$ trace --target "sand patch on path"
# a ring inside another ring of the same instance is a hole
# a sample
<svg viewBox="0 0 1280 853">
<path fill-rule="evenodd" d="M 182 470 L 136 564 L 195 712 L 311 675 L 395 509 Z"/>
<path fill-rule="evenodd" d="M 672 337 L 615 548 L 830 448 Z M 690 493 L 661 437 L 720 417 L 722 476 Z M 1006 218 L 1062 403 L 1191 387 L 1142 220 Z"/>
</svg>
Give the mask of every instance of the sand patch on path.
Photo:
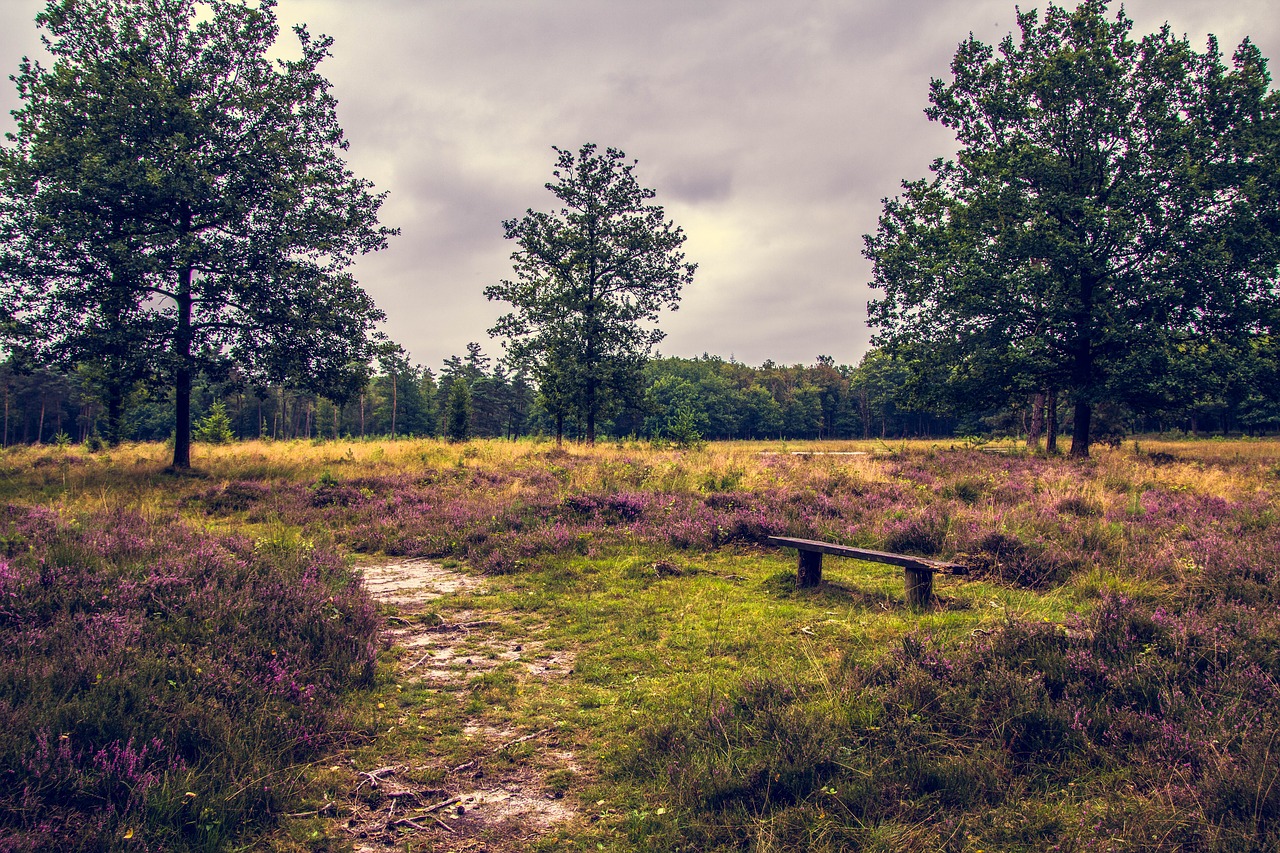
<svg viewBox="0 0 1280 853">
<path fill-rule="evenodd" d="M 580 817 L 560 790 L 546 785 L 547 774 L 557 771 L 581 772 L 575 757 L 553 727 L 528 733 L 492 726 L 476 713 L 463 726 L 474 758 L 456 767 L 433 766 L 430 754 L 424 766 L 392 765 L 375 768 L 354 768 L 360 780 L 350 798 L 351 807 L 339 824 L 353 841 L 356 853 L 380 853 L 392 849 L 404 849 L 405 842 L 430 843 L 430 849 L 517 851 L 547 832 Z M 514 621 L 507 614 L 482 612 L 450 606 L 455 597 L 484 591 L 487 580 L 422 559 L 406 559 L 363 567 L 366 585 L 375 601 L 394 610 L 384 629 L 383 642 L 404 650 L 398 664 L 398 681 L 444 692 L 466 690 L 472 681 L 504 664 L 530 686 L 565 677 L 574 667 L 571 653 L 546 650 L 535 629 L 523 629 L 534 636 L 512 636 Z M 414 778 L 444 778 L 430 785 L 416 784 Z"/>
</svg>

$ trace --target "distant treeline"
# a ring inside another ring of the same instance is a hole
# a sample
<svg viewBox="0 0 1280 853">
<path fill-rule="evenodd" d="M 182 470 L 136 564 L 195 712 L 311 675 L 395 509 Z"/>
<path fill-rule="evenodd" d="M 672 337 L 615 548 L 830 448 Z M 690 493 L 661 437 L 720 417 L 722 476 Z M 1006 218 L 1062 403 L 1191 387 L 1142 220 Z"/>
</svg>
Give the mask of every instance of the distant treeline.
<svg viewBox="0 0 1280 853">
<path fill-rule="evenodd" d="M 809 365 L 747 364 L 708 355 L 697 358 L 658 357 L 645 363 L 628 389 L 611 401 L 601 434 L 682 442 L 703 439 L 850 439 L 972 435 L 1024 435 L 1032 428 L 1033 398 L 1014 395 L 1000 405 L 967 409 L 953 402 L 948 407 L 921 405 L 908 367 L 875 349 L 856 366 L 839 365 L 826 356 Z M 554 420 L 527 374 L 509 369 L 471 344 L 466 355 L 446 359 L 439 373 L 403 358 L 385 360 L 360 393 L 339 402 L 282 385 L 254 386 L 230 375 L 217 382 L 207 378 L 197 384 L 193 396 L 198 435 L 217 403 L 225 417 L 225 438 L 316 439 L 399 436 L 514 437 L 554 434 Z M 1113 439 L 1129 432 L 1241 433 L 1255 435 L 1280 431 L 1280 386 L 1273 370 L 1240 368 L 1211 382 L 1189 383 L 1196 396 L 1132 406 L 1109 404 L 1099 410 L 1100 437 Z M 63 373 L 20 366 L 11 359 L 0 363 L 4 445 L 95 441 L 105 430 L 105 409 L 91 371 Z M 167 391 L 139 387 L 128 398 L 121 434 L 127 440 L 166 440 L 174 433 L 173 407 Z M 583 427 L 570 418 L 565 424 L 567 438 L 579 437 Z M 450 400 L 455 410 L 462 406 L 466 430 L 450 419 Z M 1060 401 L 1059 422 L 1067 423 L 1067 401 Z M 459 382 L 467 394 L 452 393 Z"/>
</svg>

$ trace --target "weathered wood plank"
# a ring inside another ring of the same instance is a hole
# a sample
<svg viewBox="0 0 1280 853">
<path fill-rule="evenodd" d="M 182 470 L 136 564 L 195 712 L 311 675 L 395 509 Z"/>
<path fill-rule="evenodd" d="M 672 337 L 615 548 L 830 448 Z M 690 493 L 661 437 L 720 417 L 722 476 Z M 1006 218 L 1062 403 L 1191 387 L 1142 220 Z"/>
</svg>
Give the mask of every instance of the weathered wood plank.
<svg viewBox="0 0 1280 853">
<path fill-rule="evenodd" d="M 968 574 L 968 568 L 962 565 L 943 561 L 936 561 L 894 553 L 877 551 L 812 540 L 790 537 L 771 536 L 768 540 L 771 544 L 796 548 L 802 552 L 814 552 L 895 565 L 908 569 L 955 574 Z"/>
</svg>

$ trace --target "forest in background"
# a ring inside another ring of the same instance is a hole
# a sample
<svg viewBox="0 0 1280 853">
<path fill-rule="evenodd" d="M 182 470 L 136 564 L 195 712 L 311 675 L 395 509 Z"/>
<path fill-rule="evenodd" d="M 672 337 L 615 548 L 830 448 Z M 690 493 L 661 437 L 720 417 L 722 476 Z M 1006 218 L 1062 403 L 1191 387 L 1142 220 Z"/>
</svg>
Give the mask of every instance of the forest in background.
<svg viewBox="0 0 1280 853">
<path fill-rule="evenodd" d="M 831 357 L 819 356 L 812 365 L 748 364 L 707 354 L 697 358 L 658 357 L 648 361 L 610 402 L 602 434 L 684 443 L 706 439 L 823 439 L 981 436 L 1021 438 L 1033 430 L 1036 398 L 948 379 L 943 364 L 924 369 L 874 349 L 856 365 L 836 364 Z M 384 358 L 368 382 L 345 403 L 284 385 L 252 385 L 232 371 L 221 379 L 202 375 L 192 398 L 199 440 L 372 438 L 398 436 L 480 438 L 554 435 L 554 421 L 530 376 L 486 355 L 479 344 L 470 344 L 467 354 L 446 359 L 439 372 L 400 356 Z M 1273 340 L 1262 335 L 1245 350 L 1187 353 L 1176 370 L 1129 384 L 1124 403 L 1105 404 L 1099 411 L 1100 438 L 1113 441 L 1128 433 L 1159 433 L 1265 435 L 1280 431 L 1280 374 Z M 100 441 L 107 412 L 93 368 L 64 372 L 22 366 L 12 358 L 0 364 L 4 445 Z M 137 386 L 128 397 L 122 439 L 140 441 L 168 440 L 174 431 L 173 406 L 168 389 Z M 449 429 L 450 400 L 462 396 L 466 430 Z M 1058 400 L 1058 421 L 1069 434 L 1068 400 Z M 572 416 L 566 423 L 567 437 L 580 438 L 581 424 Z M 454 384 L 465 385 L 466 395 L 455 394 Z"/>
</svg>

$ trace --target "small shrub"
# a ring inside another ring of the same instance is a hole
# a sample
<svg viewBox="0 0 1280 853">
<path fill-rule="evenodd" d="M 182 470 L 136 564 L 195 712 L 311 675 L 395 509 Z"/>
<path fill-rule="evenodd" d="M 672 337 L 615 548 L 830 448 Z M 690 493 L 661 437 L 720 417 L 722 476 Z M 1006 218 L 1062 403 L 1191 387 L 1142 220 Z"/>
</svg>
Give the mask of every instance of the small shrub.
<svg viewBox="0 0 1280 853">
<path fill-rule="evenodd" d="M 237 480 L 207 491 L 188 501 L 197 501 L 204 506 L 207 512 L 214 514 L 246 511 L 259 502 L 267 498 L 271 493 L 271 489 L 268 485 L 255 481 Z"/>
<path fill-rule="evenodd" d="M 224 444 L 232 442 L 235 437 L 231 427 L 231 422 L 223 402 L 220 400 L 213 403 L 207 415 L 197 423 L 193 432 L 193 438 L 198 441 L 213 444 Z"/>
<path fill-rule="evenodd" d="M 985 480 L 973 477 L 963 477 L 945 487 L 942 492 L 944 497 L 955 499 L 967 504 L 975 504 L 985 496 L 990 484 Z"/>
<path fill-rule="evenodd" d="M 1027 588 L 1040 589 L 1065 583 L 1079 566 L 1079 560 L 1055 544 L 1038 541 L 1026 541 L 1006 533 L 992 532 L 979 539 L 975 553 L 969 554 L 966 560 L 972 569 L 981 574 L 989 574 L 1004 582 Z"/>
<path fill-rule="evenodd" d="M 1055 507 L 1057 512 L 1061 514 L 1082 517 L 1097 517 L 1103 514 L 1103 507 L 1098 503 L 1082 496 L 1071 496 L 1058 501 Z"/>
<path fill-rule="evenodd" d="M 665 437 L 670 440 L 673 445 L 680 448 L 703 448 L 706 443 L 698 428 L 699 419 L 692 409 L 681 406 L 670 420 L 664 430 Z"/>
<path fill-rule="evenodd" d="M 947 535 L 950 519 L 946 514 L 934 511 L 927 511 L 915 517 L 887 522 L 883 529 L 883 549 L 887 551 L 927 556 L 935 555 L 941 552 Z"/>
<path fill-rule="evenodd" d="M 217 537 L 176 523 L 152 522 L 127 513 L 98 514 L 70 524 L 45 510 L 8 507 L 0 517 L 13 553 L 0 559 L 0 637 L 7 654 L 0 658 L 0 721 L 5 731 L 0 750 L 0 850 L 116 850 L 126 832 L 139 850 L 223 850 L 236 839 L 251 839 L 300 793 L 296 776 L 283 772 L 332 748 L 349 728 L 340 700 L 352 686 L 370 683 L 376 658 L 376 612 L 360 585 L 336 557 L 311 548 L 257 547 L 240 537 Z"/>
</svg>

